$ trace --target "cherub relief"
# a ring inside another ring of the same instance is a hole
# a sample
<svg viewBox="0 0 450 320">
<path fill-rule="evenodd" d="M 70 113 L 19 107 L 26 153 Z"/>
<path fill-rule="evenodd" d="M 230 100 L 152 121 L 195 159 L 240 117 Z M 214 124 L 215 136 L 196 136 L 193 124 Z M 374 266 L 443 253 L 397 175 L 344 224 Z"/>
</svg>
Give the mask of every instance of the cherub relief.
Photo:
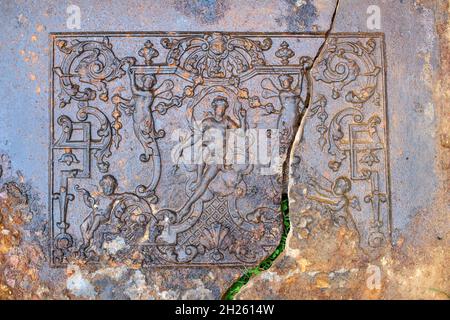
<svg viewBox="0 0 450 320">
<path fill-rule="evenodd" d="M 357 197 L 353 197 L 348 194 L 352 188 L 350 179 L 346 177 L 339 177 L 331 184 L 331 188 L 323 187 L 318 181 L 311 177 L 308 182 L 308 183 L 312 188 L 305 197 L 308 199 L 318 202 L 330 213 L 333 220 L 338 226 L 347 226 L 350 228 L 354 228 L 354 230 L 358 230 L 350 210 L 352 208 L 358 211 L 361 210 L 359 201 Z"/>
<path fill-rule="evenodd" d="M 112 222 L 113 216 L 119 220 L 116 229 L 120 229 L 121 225 L 128 225 L 128 229 L 135 231 L 130 234 L 131 238 L 128 240 L 136 240 L 136 234 L 142 234 L 151 218 L 151 209 L 146 201 L 132 193 L 117 193 L 118 182 L 114 176 L 108 174 L 103 176 L 99 182 L 100 192 L 94 196 L 87 190 L 76 185 L 75 190 L 82 195 L 85 205 L 91 209 L 89 214 L 84 220 L 80 228 L 83 242 L 80 247 L 80 253 L 85 254 L 92 246 L 95 234 L 100 226 Z M 141 232 L 135 232 L 139 228 Z"/>
<path fill-rule="evenodd" d="M 84 220 L 80 228 L 83 242 L 80 248 L 81 253 L 87 251 L 91 246 L 94 234 L 101 224 L 108 222 L 110 220 L 113 209 L 117 203 L 118 197 L 116 191 L 118 184 L 114 176 L 110 175 L 104 175 L 99 182 L 101 193 L 93 197 L 90 192 L 85 189 L 81 188 L 78 185 L 74 186 L 76 191 L 83 195 L 84 202 L 91 210 L 88 216 Z"/>
</svg>

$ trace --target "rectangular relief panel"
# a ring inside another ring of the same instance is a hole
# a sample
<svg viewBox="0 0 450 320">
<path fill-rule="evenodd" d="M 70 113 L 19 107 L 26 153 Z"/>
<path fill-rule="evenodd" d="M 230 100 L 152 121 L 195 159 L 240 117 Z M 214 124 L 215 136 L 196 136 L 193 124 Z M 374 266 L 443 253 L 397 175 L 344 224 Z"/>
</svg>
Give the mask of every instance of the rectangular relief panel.
<svg viewBox="0 0 450 320">
<path fill-rule="evenodd" d="M 311 69 L 312 62 L 324 40 L 324 34 L 214 33 L 167 33 L 65 33 L 51 35 L 51 131 L 50 154 L 51 183 L 50 187 L 51 261 L 53 266 L 62 266 L 72 259 L 82 259 L 92 263 L 107 259 L 153 266 L 254 266 L 272 253 L 280 242 L 283 226 L 280 205 L 283 181 L 282 168 L 304 113 L 308 97 L 314 97 L 304 126 L 314 125 L 306 140 L 314 159 L 302 172 L 320 172 L 309 185 L 317 183 L 328 192 L 328 198 L 310 194 L 306 198 L 332 212 L 342 211 L 354 215 L 353 207 L 361 212 L 354 220 L 370 247 L 380 246 L 389 235 L 389 207 L 386 116 L 382 38 L 379 34 L 336 35 L 327 44 L 315 68 Z M 303 175 L 296 178 L 301 184 Z"/>
</svg>

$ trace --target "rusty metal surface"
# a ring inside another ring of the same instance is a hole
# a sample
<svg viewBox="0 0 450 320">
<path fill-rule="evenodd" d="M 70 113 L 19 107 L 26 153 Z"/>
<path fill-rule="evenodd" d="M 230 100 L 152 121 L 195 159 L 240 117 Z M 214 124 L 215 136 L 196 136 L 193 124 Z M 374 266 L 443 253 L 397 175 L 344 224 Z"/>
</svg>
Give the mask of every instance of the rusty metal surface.
<svg viewBox="0 0 450 320">
<path fill-rule="evenodd" d="M 269 270 L 250 280 L 236 298 L 317 299 L 446 298 L 449 292 L 448 253 L 449 210 L 448 183 L 448 80 L 448 3 L 437 1 L 358 1 L 354 0 L 254 1 L 96 1 L 79 1 L 81 28 L 69 30 L 67 4 L 62 1 L 2 1 L 0 9 L 5 25 L 0 38 L 1 67 L 0 90 L 3 106 L 0 110 L 0 298 L 127 299 L 219 299 L 235 280 L 270 254 L 279 243 L 283 226 L 279 203 L 283 192 L 289 194 L 291 228 L 284 251 Z M 201 134 L 200 150 L 208 150 L 213 145 L 203 129 L 214 128 L 228 145 L 227 131 L 233 130 L 245 137 L 241 152 L 252 153 L 252 139 L 279 142 L 278 159 L 261 163 L 249 156 L 243 163 L 227 162 L 225 154 L 221 164 L 186 156 Z M 376 32 L 367 28 L 368 6 L 377 5 L 381 11 L 381 26 Z"/>
</svg>

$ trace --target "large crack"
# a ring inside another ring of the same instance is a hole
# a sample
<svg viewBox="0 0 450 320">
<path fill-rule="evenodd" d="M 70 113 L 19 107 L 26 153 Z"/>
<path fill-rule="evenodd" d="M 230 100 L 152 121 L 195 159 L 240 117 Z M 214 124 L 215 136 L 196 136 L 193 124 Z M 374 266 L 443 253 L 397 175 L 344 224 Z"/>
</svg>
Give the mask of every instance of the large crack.
<svg viewBox="0 0 450 320">
<path fill-rule="evenodd" d="M 298 128 L 295 137 L 297 137 L 298 133 L 301 129 L 303 124 L 306 112 L 309 108 L 312 102 L 312 81 L 310 76 L 310 72 L 314 67 L 317 61 L 321 55 L 325 46 L 328 41 L 330 35 L 333 28 L 339 5 L 340 0 L 336 0 L 336 4 L 333 13 L 331 17 L 331 21 L 329 27 L 325 33 L 323 42 L 319 48 L 316 54 L 312 60 L 311 66 L 305 75 L 308 77 L 307 86 L 307 91 L 305 99 L 305 106 L 302 113 L 298 118 L 296 123 L 294 124 L 294 128 Z M 292 157 L 292 152 L 296 139 L 294 138 L 288 148 L 287 152 L 288 156 L 286 160 L 283 165 L 283 192 L 288 193 L 287 191 L 289 180 L 289 168 L 290 160 Z"/>
<path fill-rule="evenodd" d="M 248 270 L 236 281 L 233 283 L 223 296 L 223 299 L 228 300 L 232 300 L 253 277 L 269 269 L 278 257 L 285 249 L 287 238 L 291 228 L 290 224 L 289 209 L 289 199 L 287 191 L 290 161 L 292 157 L 293 147 L 297 139 L 295 138 L 291 143 L 287 151 L 288 156 L 283 165 L 283 177 L 282 186 L 283 192 L 281 204 L 281 211 L 283 215 L 283 233 L 279 244 L 274 251 L 256 267 Z M 340 0 L 336 0 L 336 2 L 329 26 L 324 35 L 324 40 L 313 59 L 310 68 L 307 72 L 308 81 L 307 82 L 307 91 L 305 99 L 305 107 L 297 122 L 295 125 L 298 131 L 296 137 L 302 129 L 305 114 L 312 102 L 312 82 L 310 78 L 310 72 L 314 67 L 317 61 L 321 55 L 327 43 L 334 26 L 340 2 Z"/>
</svg>

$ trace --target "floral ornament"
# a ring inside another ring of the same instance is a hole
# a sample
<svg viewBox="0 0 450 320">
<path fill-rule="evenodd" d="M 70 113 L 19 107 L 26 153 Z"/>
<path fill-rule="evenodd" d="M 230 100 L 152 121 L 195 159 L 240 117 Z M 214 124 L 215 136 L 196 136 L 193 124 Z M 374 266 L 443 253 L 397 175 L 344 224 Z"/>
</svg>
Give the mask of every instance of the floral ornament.
<svg viewBox="0 0 450 320">
<path fill-rule="evenodd" d="M 374 151 L 374 150 L 369 149 L 367 153 L 361 158 L 360 162 L 367 165 L 371 167 L 375 164 L 380 162 L 379 158 L 377 156 Z"/>
<path fill-rule="evenodd" d="M 149 40 L 148 39 L 145 43 L 143 48 L 139 50 L 138 55 L 139 53 L 139 56 L 143 57 L 145 61 L 145 65 L 149 66 L 150 65 L 153 63 L 153 59 L 159 56 L 159 52 L 155 49 L 153 47 L 153 43 Z"/>
<path fill-rule="evenodd" d="M 282 65 L 288 65 L 289 63 L 289 59 L 293 57 L 294 57 L 295 53 L 289 48 L 289 44 L 285 41 L 283 41 L 280 46 L 280 48 L 276 51 L 275 56 L 281 60 Z"/>
<path fill-rule="evenodd" d="M 74 163 L 76 164 L 80 163 L 80 162 L 75 155 L 75 154 L 72 153 L 72 149 L 68 148 L 70 149 L 65 150 L 65 151 L 58 160 L 58 162 L 63 163 L 64 163 L 68 166 L 70 166 Z"/>
<path fill-rule="evenodd" d="M 200 244 L 204 246 L 208 250 L 212 250 L 211 256 L 215 261 L 219 261 L 224 259 L 223 251 L 227 249 L 231 244 L 231 240 L 229 236 L 228 237 L 229 232 L 228 228 L 222 226 L 220 223 L 216 222 L 213 226 L 205 230 L 201 239 L 200 240 Z"/>
<path fill-rule="evenodd" d="M 314 103 L 311 109 L 309 118 L 312 118 L 317 115 L 318 120 L 319 119 L 320 123 L 316 126 L 316 130 L 320 135 L 318 143 L 322 151 L 327 143 L 327 137 L 328 128 L 326 124 L 326 121 L 328 117 L 328 114 L 326 110 L 327 103 L 327 99 L 323 95 L 319 95 L 318 99 Z"/>
</svg>

